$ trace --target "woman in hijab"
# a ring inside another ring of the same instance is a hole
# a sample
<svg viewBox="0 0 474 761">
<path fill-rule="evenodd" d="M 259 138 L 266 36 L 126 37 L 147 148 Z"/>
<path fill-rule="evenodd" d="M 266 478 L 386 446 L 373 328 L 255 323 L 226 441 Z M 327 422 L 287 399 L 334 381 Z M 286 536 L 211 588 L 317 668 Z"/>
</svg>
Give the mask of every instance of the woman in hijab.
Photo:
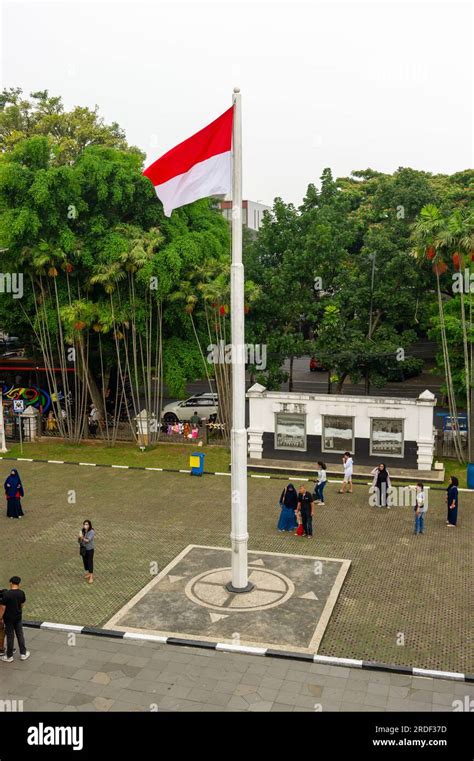
<svg viewBox="0 0 474 761">
<path fill-rule="evenodd" d="M 391 487 L 390 475 L 384 463 L 382 463 L 371 471 L 371 475 L 374 477 L 372 486 L 376 494 L 376 503 L 378 507 L 383 507 L 390 509 L 387 503 L 387 497 L 388 491 Z"/>
<path fill-rule="evenodd" d="M 446 525 L 449 527 L 455 527 L 457 523 L 458 503 L 458 486 L 459 482 L 457 477 L 451 475 L 449 485 L 447 489 L 447 518 Z"/>
<path fill-rule="evenodd" d="M 298 496 L 295 487 L 290 483 L 283 491 L 280 497 L 281 514 L 277 526 L 278 532 L 289 531 L 293 531 L 297 528 L 296 511 L 298 504 Z"/>
<path fill-rule="evenodd" d="M 21 504 L 21 499 L 24 495 L 24 492 L 20 477 L 16 469 L 12 469 L 4 484 L 5 493 L 7 501 L 7 517 L 12 518 L 20 518 L 24 515 Z"/>
</svg>

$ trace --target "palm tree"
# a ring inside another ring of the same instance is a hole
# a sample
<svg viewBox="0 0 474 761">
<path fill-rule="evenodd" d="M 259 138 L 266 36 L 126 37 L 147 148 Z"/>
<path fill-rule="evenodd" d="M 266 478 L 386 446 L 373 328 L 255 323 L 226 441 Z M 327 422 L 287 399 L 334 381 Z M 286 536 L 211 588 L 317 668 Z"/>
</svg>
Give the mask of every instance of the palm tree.
<svg viewBox="0 0 474 761">
<path fill-rule="evenodd" d="M 145 232 L 133 226 L 121 225 L 115 231 L 123 236 L 126 244 L 122 253 L 114 262 L 97 264 L 90 279 L 90 286 L 100 285 L 108 296 L 111 320 L 109 325 L 115 344 L 120 392 L 117 388 L 115 416 L 117 420 L 124 404 L 133 436 L 138 438 L 129 408 L 127 397 L 130 393 L 134 419 L 140 411 L 142 391 L 144 396 L 145 408 L 150 415 L 149 424 L 155 419 L 163 397 L 162 368 L 162 302 L 155 296 L 150 283 L 154 267 L 153 260 L 157 249 L 164 239 L 157 227 Z M 151 439 L 156 440 L 158 429 L 149 425 Z M 98 332 L 104 332 L 102 322 Z"/>
<path fill-rule="evenodd" d="M 78 347 L 74 341 L 69 341 L 66 335 L 62 317 L 62 310 L 67 303 L 71 304 L 71 286 L 69 274 L 72 270 L 73 266 L 62 251 L 43 241 L 35 249 L 25 248 L 22 253 L 22 266 L 29 273 L 34 294 L 35 316 L 26 315 L 37 338 L 39 346 L 43 355 L 43 359 L 59 431 L 64 438 L 78 440 L 77 422 L 80 417 L 77 405 L 81 396 L 79 387 L 80 383 L 78 371 L 73 373 L 74 389 L 74 411 L 63 419 L 61 412 L 59 387 L 55 367 L 59 362 L 62 390 L 66 399 L 72 397 L 68 369 L 68 343 L 72 344 L 76 359 Z M 83 368 L 88 368 L 88 357 L 83 348 L 81 355 Z M 57 287 L 60 276 L 62 280 L 61 288 Z"/>
<path fill-rule="evenodd" d="M 433 262 L 433 270 L 436 276 L 438 311 L 449 408 L 452 419 L 457 420 L 456 401 L 453 382 L 443 303 L 443 296 L 440 284 L 440 277 L 448 268 L 447 262 L 451 259 L 463 277 L 466 264 L 467 256 L 474 246 L 474 240 L 472 222 L 465 218 L 460 211 L 456 211 L 447 218 L 434 205 L 428 205 L 422 208 L 418 221 L 413 226 L 413 237 L 418 257 L 428 257 Z M 469 351 L 468 330 L 466 321 L 464 291 L 462 286 L 460 292 L 460 309 L 464 362 L 464 380 L 466 395 L 466 407 L 470 433 L 468 441 L 468 459 L 472 457 L 472 362 L 472 343 Z M 454 443 L 457 456 L 460 462 L 464 461 L 459 431 L 455 429 L 454 434 Z M 470 299 L 470 323 L 469 334 L 472 335 L 472 305 Z"/>
</svg>

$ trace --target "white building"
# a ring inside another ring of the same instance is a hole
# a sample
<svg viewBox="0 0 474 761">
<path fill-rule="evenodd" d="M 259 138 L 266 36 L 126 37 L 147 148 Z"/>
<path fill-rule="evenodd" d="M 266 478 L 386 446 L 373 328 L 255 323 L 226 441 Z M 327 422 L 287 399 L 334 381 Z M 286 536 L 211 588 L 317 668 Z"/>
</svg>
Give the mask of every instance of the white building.
<svg viewBox="0 0 474 761">
<path fill-rule="evenodd" d="M 249 409 L 248 450 L 250 458 L 284 459 L 315 462 L 319 459 L 338 462 L 345 451 L 352 452 L 358 465 L 376 465 L 382 461 L 395 467 L 414 468 L 421 470 L 431 470 L 434 451 L 434 408 L 437 400 L 428 389 L 415 399 L 311 394 L 268 391 L 258 383 L 248 390 Z"/>
<path fill-rule="evenodd" d="M 258 231 L 262 225 L 264 211 L 271 211 L 271 207 L 258 202 L 243 200 L 242 203 L 242 215 L 243 225 L 254 231 Z M 232 218 L 232 201 L 228 200 L 221 200 L 219 203 L 219 207 L 224 217 L 230 221 Z"/>
</svg>

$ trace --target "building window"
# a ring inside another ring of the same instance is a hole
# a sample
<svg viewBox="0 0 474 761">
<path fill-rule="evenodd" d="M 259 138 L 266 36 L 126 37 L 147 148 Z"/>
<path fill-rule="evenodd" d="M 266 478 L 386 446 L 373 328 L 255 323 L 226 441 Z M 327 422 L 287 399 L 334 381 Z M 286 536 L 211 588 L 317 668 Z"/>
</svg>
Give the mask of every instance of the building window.
<svg viewBox="0 0 474 761">
<path fill-rule="evenodd" d="M 274 448 L 277 450 L 292 450 L 307 451 L 306 430 L 306 415 L 286 413 L 276 413 L 275 420 L 275 429 Z"/>
<path fill-rule="evenodd" d="M 354 418 L 343 416 L 328 416 L 324 415 L 323 420 L 322 451 L 327 452 L 342 453 L 346 451 L 354 453 Z"/>
<path fill-rule="evenodd" d="M 383 419 L 373 418 L 371 422 L 371 430 L 370 455 L 377 455 L 393 457 L 404 457 L 404 421 L 401 419 Z"/>
</svg>

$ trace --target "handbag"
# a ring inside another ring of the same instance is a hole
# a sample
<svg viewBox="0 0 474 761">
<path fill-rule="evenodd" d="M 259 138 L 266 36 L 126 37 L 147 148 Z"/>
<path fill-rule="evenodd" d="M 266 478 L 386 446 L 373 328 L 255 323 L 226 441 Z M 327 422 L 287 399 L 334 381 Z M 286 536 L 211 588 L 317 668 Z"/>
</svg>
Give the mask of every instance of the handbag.
<svg viewBox="0 0 474 761">
<path fill-rule="evenodd" d="M 81 544 L 80 547 L 80 554 L 83 558 L 85 556 L 87 551 L 85 546 Z"/>
</svg>

